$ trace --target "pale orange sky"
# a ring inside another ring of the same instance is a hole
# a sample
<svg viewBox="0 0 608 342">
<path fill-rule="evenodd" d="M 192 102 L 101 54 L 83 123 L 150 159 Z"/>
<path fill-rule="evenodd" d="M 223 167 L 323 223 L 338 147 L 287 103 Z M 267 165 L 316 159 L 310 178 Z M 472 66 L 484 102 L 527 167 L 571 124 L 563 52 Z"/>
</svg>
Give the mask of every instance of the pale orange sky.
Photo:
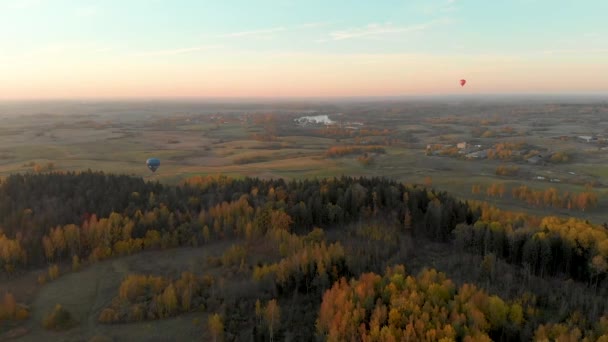
<svg viewBox="0 0 608 342">
<path fill-rule="evenodd" d="M 226 59 L 214 57 L 206 61 L 186 60 L 179 63 L 168 63 L 158 59 L 149 59 L 144 56 L 129 56 L 96 61 L 91 59 L 79 60 L 75 58 L 45 60 L 24 60 L 0 64 L 0 98 L 18 98 L 126 97 L 173 97 L 186 96 L 231 97 L 358 96 L 377 96 L 443 94 L 561 92 L 570 90 L 596 92 L 608 89 L 608 77 L 597 77 L 608 74 L 608 63 L 601 58 L 591 56 L 584 59 L 572 60 L 565 56 L 553 55 L 548 60 L 545 54 L 522 56 L 470 56 L 466 55 L 445 57 L 411 54 L 365 55 L 313 54 L 270 54 L 245 53 Z M 463 89 L 458 84 L 458 80 L 464 77 L 469 81 Z"/>
<path fill-rule="evenodd" d="M 608 26 L 605 17 L 608 1 L 591 0 L 582 5 L 574 2 L 558 6 L 551 0 L 492 2 L 477 0 L 415 0 L 402 2 L 385 0 L 354 6 L 346 14 L 343 2 L 336 0 L 261 0 L 255 3 L 243 0 L 221 1 L 111 0 L 3 0 L 0 7 L 0 99 L 123 97 L 299 97 L 380 96 L 503 93 L 608 93 Z M 462 77 L 468 81 L 463 89 L 458 82 Z"/>
</svg>

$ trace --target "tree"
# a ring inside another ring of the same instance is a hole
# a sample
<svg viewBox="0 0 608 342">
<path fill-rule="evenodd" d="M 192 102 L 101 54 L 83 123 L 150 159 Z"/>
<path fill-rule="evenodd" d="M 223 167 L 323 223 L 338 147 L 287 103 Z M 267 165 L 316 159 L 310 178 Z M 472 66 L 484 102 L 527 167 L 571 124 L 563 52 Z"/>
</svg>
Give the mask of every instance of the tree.
<svg viewBox="0 0 608 342">
<path fill-rule="evenodd" d="M 494 254 L 493 253 L 489 253 L 484 256 L 481 266 L 481 275 L 484 280 L 487 280 L 488 284 L 492 281 L 494 277 L 496 258 Z"/>
<path fill-rule="evenodd" d="M 255 306 L 256 325 L 260 325 L 262 321 L 263 311 L 261 303 L 259 299 L 256 299 Z"/>
<path fill-rule="evenodd" d="M 169 284 L 162 294 L 162 300 L 163 306 L 165 310 L 164 314 L 169 317 L 175 314 L 178 308 L 178 301 L 176 293 L 175 288 L 173 284 Z"/>
<path fill-rule="evenodd" d="M 19 239 L 8 239 L 0 230 L 0 264 L 9 275 L 13 272 L 18 263 L 25 264 L 26 259 L 26 255 L 25 251 L 21 245 Z"/>
<path fill-rule="evenodd" d="M 213 340 L 214 342 L 221 341 L 223 336 L 224 329 L 224 325 L 221 317 L 219 314 L 215 313 L 215 314 L 209 316 L 208 321 L 208 328 L 213 336 Z"/>
<path fill-rule="evenodd" d="M 521 305 L 516 303 L 511 306 L 511 307 L 509 311 L 509 320 L 514 324 L 519 327 L 523 322 L 523 309 Z"/>
<path fill-rule="evenodd" d="M 404 220 L 403 222 L 404 226 L 404 230 L 407 232 L 411 232 L 412 228 L 412 216 L 409 210 L 409 209 L 406 208 L 405 211 Z"/>
<path fill-rule="evenodd" d="M 43 321 L 43 325 L 46 329 L 58 331 L 62 330 L 66 330 L 72 327 L 76 323 L 73 319 L 71 313 L 61 306 L 62 305 L 57 304 L 52 312 L 45 317 Z"/>
<path fill-rule="evenodd" d="M 423 181 L 424 185 L 427 187 L 431 187 L 433 182 L 431 177 L 430 176 L 426 176 Z"/>
<path fill-rule="evenodd" d="M 54 257 L 55 253 L 55 248 L 52 241 L 49 237 L 45 236 L 44 235 L 42 242 L 43 242 L 44 252 L 47 259 L 47 261 L 52 261 Z"/>
<path fill-rule="evenodd" d="M 270 222 L 271 228 L 276 229 L 288 231 L 290 230 L 290 226 L 293 222 L 293 221 L 289 215 L 282 211 L 272 211 Z"/>
<path fill-rule="evenodd" d="M 58 258 L 61 259 L 61 256 L 64 252 L 67 246 L 63 228 L 59 226 L 51 230 L 50 235 L 51 240 L 55 250 L 55 252 Z"/>
<path fill-rule="evenodd" d="M 80 260 L 78 256 L 76 255 L 75 254 L 72 258 L 72 269 L 74 272 L 79 270 L 80 268 Z"/>
<path fill-rule="evenodd" d="M 54 280 L 59 277 L 59 268 L 57 264 L 52 264 L 54 265 L 49 266 L 48 271 L 49 278 L 50 280 Z"/>
<path fill-rule="evenodd" d="M 590 267 L 592 272 L 595 276 L 596 280 L 595 284 L 596 290 L 597 288 L 600 275 L 605 274 L 608 270 L 608 263 L 604 257 L 600 255 L 596 255 L 596 256 L 592 258 Z"/>
<path fill-rule="evenodd" d="M 270 337 L 270 341 L 274 341 L 274 334 L 276 330 L 280 324 L 280 307 L 275 299 L 271 299 L 267 304 L 265 309 L 264 316 L 266 322 L 268 326 Z"/>
<path fill-rule="evenodd" d="M 6 292 L 4 295 L 3 300 L 0 304 L 0 320 L 4 320 L 13 319 L 17 310 L 17 305 L 16 301 L 14 297 L 11 292 Z"/>
</svg>

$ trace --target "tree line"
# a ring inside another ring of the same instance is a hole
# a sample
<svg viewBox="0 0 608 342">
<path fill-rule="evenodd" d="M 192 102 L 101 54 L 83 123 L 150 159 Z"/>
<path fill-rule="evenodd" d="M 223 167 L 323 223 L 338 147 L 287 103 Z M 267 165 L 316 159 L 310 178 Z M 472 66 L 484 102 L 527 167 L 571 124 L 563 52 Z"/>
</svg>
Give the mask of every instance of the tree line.
<svg viewBox="0 0 608 342">
<path fill-rule="evenodd" d="M 527 203 L 532 206 L 544 208 L 555 208 L 584 211 L 596 208 L 598 204 L 598 197 L 596 193 L 590 190 L 585 191 L 578 193 L 565 191 L 561 192 L 554 187 L 550 187 L 544 190 L 536 190 L 524 185 L 515 186 L 509 188 L 503 183 L 491 183 L 484 190 L 481 185 L 477 184 L 472 185 L 471 193 L 475 195 L 484 194 L 489 197 L 497 197 L 502 198 L 509 194 L 511 198 Z"/>
</svg>

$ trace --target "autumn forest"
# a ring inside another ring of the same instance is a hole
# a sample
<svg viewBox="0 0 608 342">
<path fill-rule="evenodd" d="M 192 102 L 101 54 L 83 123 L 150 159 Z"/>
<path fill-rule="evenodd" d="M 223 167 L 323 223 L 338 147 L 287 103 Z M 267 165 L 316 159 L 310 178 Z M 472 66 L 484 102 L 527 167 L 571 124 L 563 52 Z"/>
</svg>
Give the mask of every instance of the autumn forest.
<svg viewBox="0 0 608 342">
<path fill-rule="evenodd" d="M 550 339 L 604 341 L 608 338 L 607 291 L 608 230 L 581 219 L 536 216 L 500 210 L 484 202 L 461 201 L 444 192 L 418 185 L 408 185 L 383 178 L 357 178 L 347 177 L 290 181 L 220 176 L 192 177 L 175 186 L 143 181 L 139 178 L 90 171 L 76 172 L 12 175 L 0 183 L 0 264 L 5 280 L 37 269 L 37 283 L 44 284 L 107 260 L 153 251 L 186 247 L 203 249 L 221 240 L 231 245 L 221 255 L 208 257 L 205 263 L 222 268 L 222 273 L 190 272 L 168 275 L 157 272 L 127 275 L 116 289 L 113 299 L 98 313 L 97 322 L 108 325 L 160 320 L 195 311 L 208 312 L 206 326 L 213 339 L 236 339 L 250 335 L 256 340 L 310 339 L 378 341 L 422 340 L 469 341 Z M 440 245 L 450 253 L 451 262 L 461 261 L 468 268 L 451 276 L 449 267 L 442 270 L 424 267 L 412 273 L 407 265 L 428 244 Z M 0 305 L 2 326 L 16 326 L 30 317 L 26 300 L 6 291 Z M 80 322 L 59 303 L 43 322 L 48 329 L 69 329 Z M 546 284 L 562 284 L 561 289 L 553 289 Z M 225 285 L 233 280 L 238 286 Z"/>
</svg>

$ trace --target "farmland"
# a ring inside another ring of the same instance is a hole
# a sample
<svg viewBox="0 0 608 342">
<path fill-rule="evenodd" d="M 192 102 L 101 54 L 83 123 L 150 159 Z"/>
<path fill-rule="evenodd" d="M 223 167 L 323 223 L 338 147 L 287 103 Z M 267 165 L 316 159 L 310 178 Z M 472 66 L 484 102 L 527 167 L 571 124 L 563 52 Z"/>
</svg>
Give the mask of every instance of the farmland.
<svg viewBox="0 0 608 342">
<path fill-rule="evenodd" d="M 228 175 L 238 177 L 284 178 L 329 177 L 345 175 L 390 177 L 395 180 L 423 184 L 426 180 L 439 189 L 451 192 L 464 199 L 482 199 L 512 208 L 528 210 L 528 206 L 505 198 L 490 198 L 470 193 L 475 184 L 485 188 L 493 183 L 503 183 L 510 186 L 524 185 L 541 190 L 551 187 L 564 192 L 581 192 L 591 185 L 600 200 L 596 208 L 585 212 L 583 216 L 602 223 L 608 220 L 603 208 L 608 205 L 605 186 L 608 182 L 608 142 L 608 122 L 598 119 L 608 111 L 606 104 L 534 103 L 475 103 L 379 102 L 310 104 L 306 103 L 238 104 L 161 102 L 155 105 L 143 103 L 94 103 L 86 104 L 53 102 L 36 106 L 8 102 L 0 105 L 0 177 L 20 172 L 46 171 L 51 164 L 54 171 L 95 170 L 132 175 L 159 182 L 175 184 L 194 175 Z M 464 154 L 456 152 L 455 157 L 439 153 L 428 154 L 427 145 L 435 145 L 454 153 L 458 143 L 465 143 L 480 151 L 500 145 L 527 145 L 523 151 L 513 150 L 518 155 L 505 158 L 466 158 Z M 385 153 L 370 153 L 363 163 L 364 152 L 327 156 L 330 148 L 367 148 L 372 145 L 383 147 Z M 313 113 L 327 115 L 333 124 L 298 123 L 294 120 Z M 148 157 L 159 157 L 163 166 L 152 174 L 144 165 Z M 536 165 L 525 160 L 536 151 L 547 156 Z M 497 175 L 497 167 L 516 167 L 515 175 Z M 552 162 L 551 156 L 559 152 L 569 156 L 566 162 Z M 582 142 L 577 136 L 596 136 L 593 143 Z M 561 211 L 556 214 L 580 216 L 576 211 Z"/>
</svg>

